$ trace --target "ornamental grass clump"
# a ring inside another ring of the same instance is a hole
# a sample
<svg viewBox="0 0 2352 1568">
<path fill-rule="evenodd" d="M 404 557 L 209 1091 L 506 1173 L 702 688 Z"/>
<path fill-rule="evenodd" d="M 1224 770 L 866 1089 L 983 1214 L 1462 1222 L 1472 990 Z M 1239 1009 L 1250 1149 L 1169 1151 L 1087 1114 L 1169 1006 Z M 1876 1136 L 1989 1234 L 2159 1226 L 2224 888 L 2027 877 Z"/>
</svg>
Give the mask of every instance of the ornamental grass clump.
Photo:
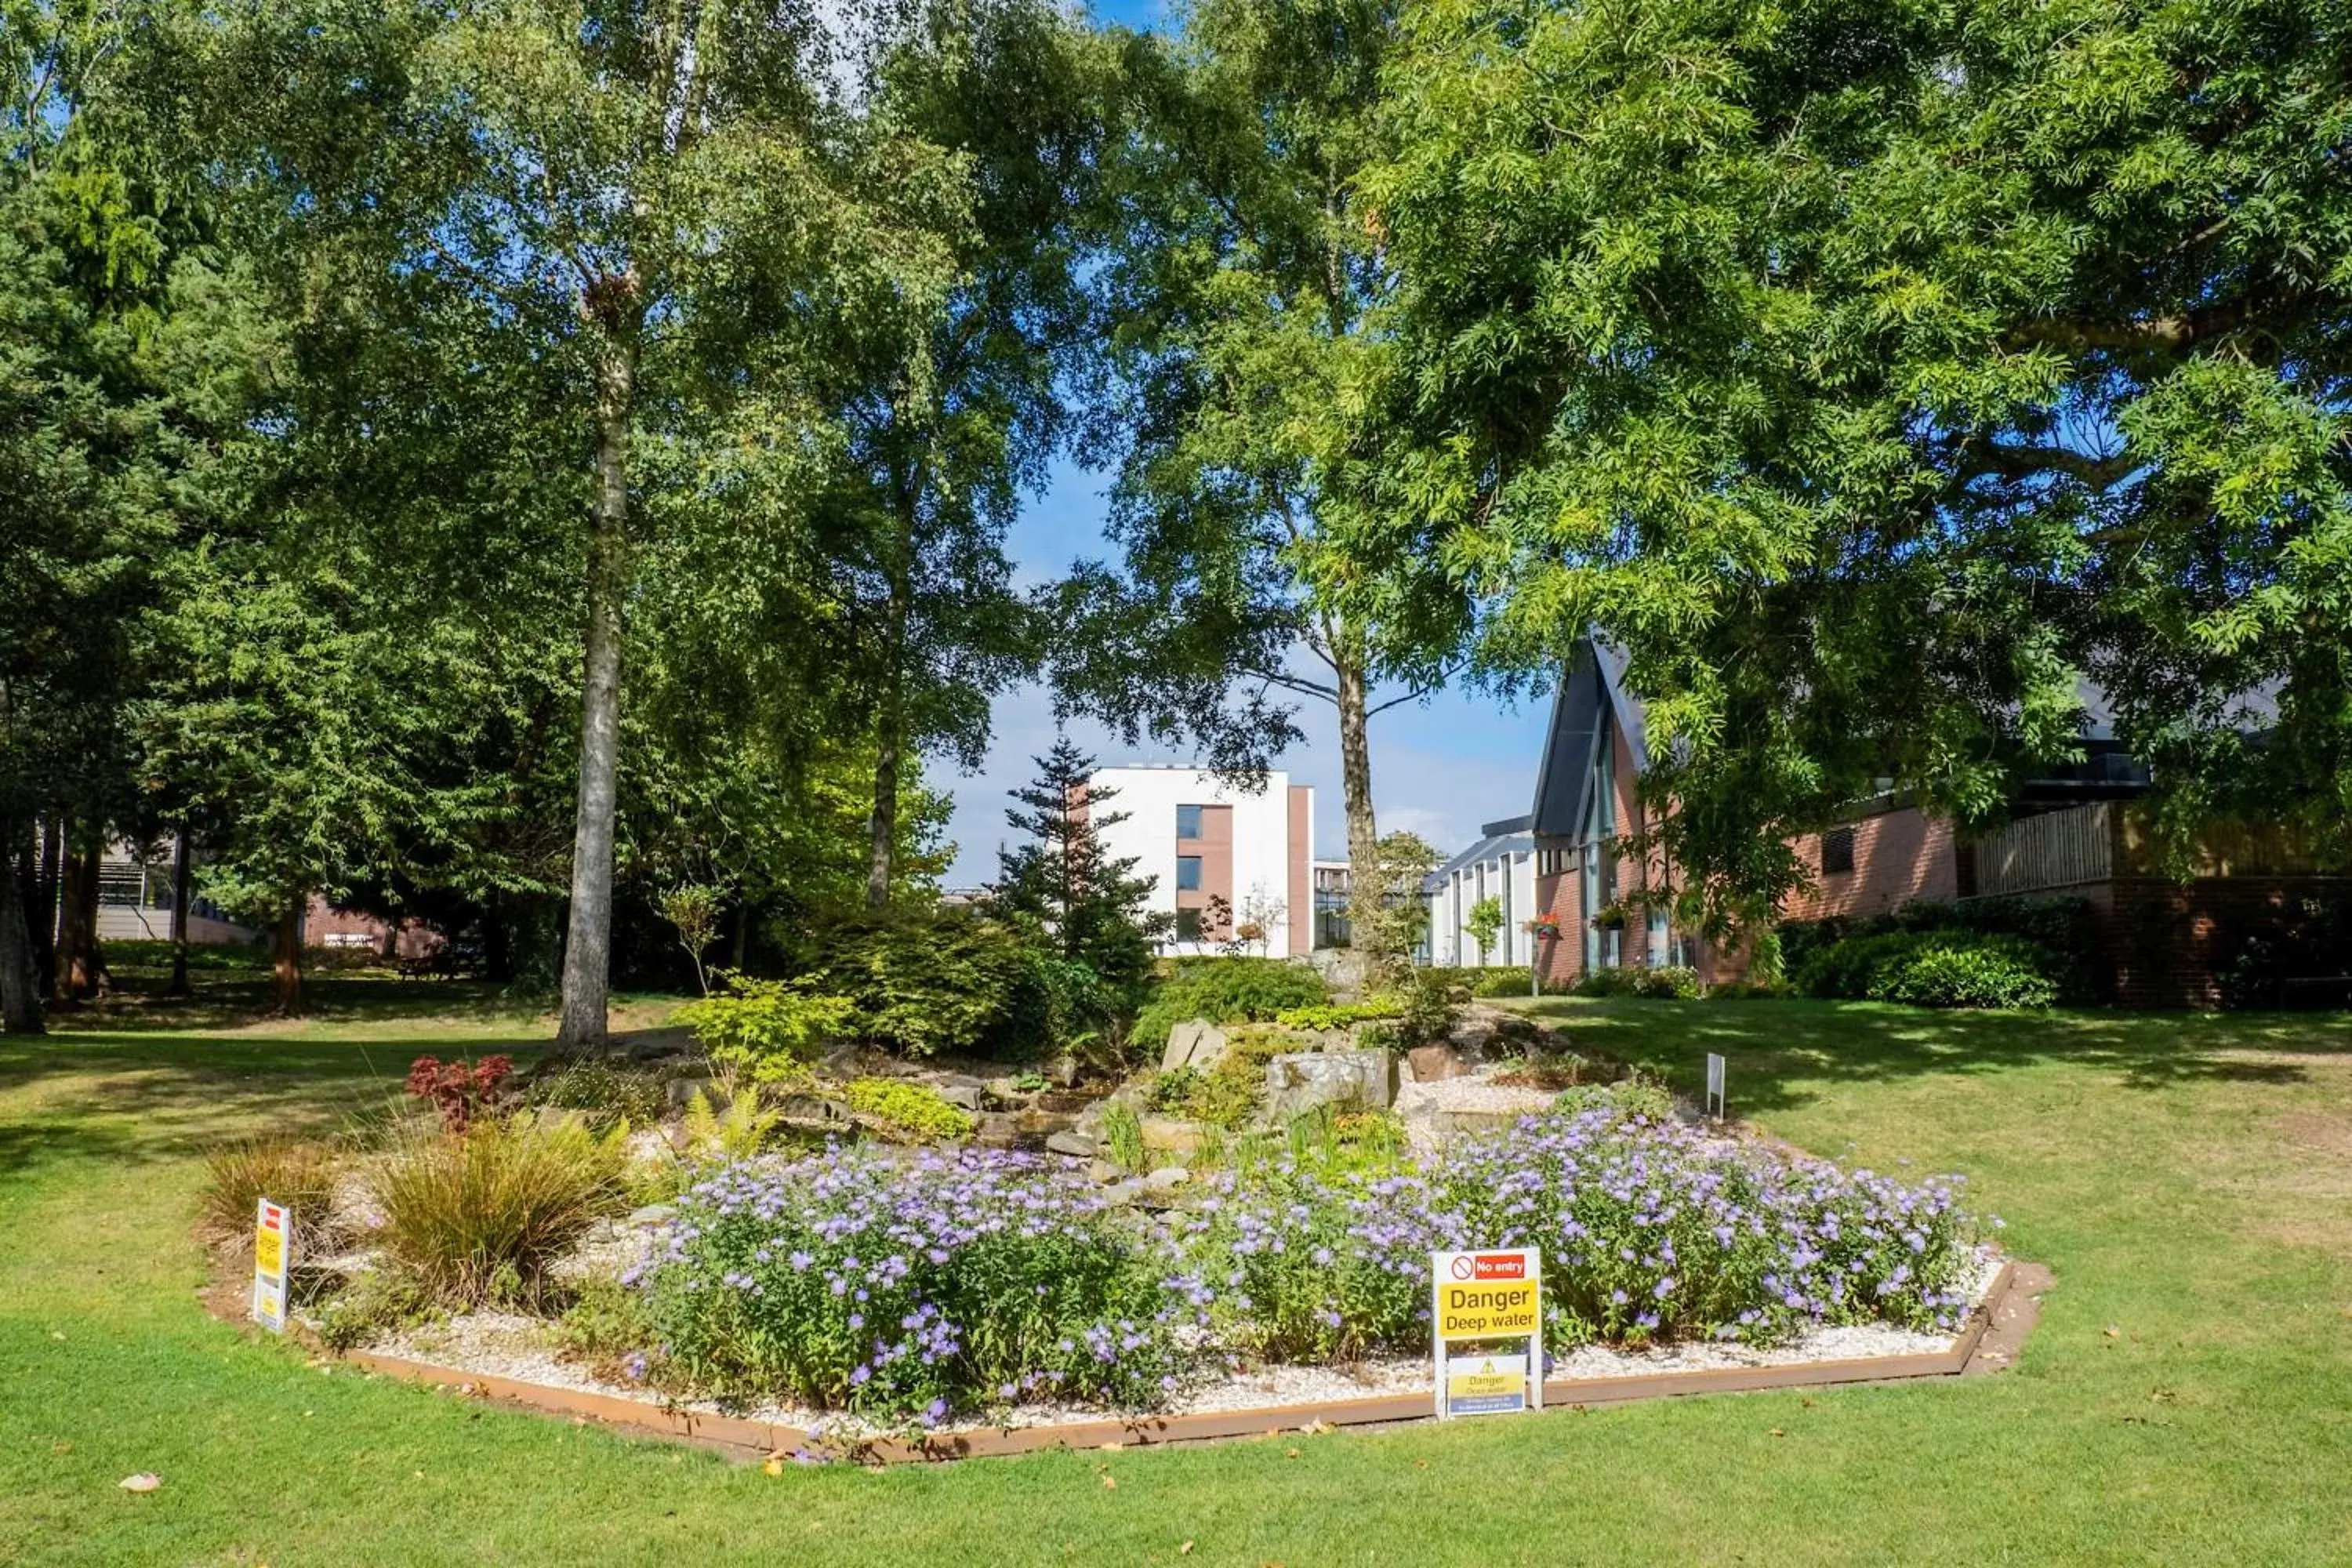
<svg viewBox="0 0 2352 1568">
<path fill-rule="evenodd" d="M 625 1127 L 596 1134 L 574 1115 L 551 1122 L 528 1117 L 479 1120 L 463 1133 L 405 1128 L 377 1166 L 373 1192 L 384 1219 L 375 1237 L 389 1268 L 436 1300 L 454 1306 L 530 1303 L 540 1298 L 547 1267 L 578 1243 L 595 1221 L 622 1212 L 626 1205 Z"/>
<path fill-rule="evenodd" d="M 1846 1173 L 1824 1163 L 1792 1163 L 1715 1142 L 1697 1130 L 1663 1121 L 1625 1121 L 1606 1109 L 1567 1117 L 1528 1118 L 1509 1132 L 1458 1146 L 1432 1177 L 1444 1205 L 1460 1217 L 1465 1245 L 1542 1247 L 1548 1340 L 1554 1345 L 1708 1338 L 1771 1342 L 1813 1325 L 1885 1322 L 1924 1331 L 1955 1331 L 1964 1312 L 1975 1238 L 1948 1181 L 1908 1186 L 1867 1172 Z"/>
<path fill-rule="evenodd" d="M 1064 1397 L 1138 1409 L 1160 1403 L 1176 1387 L 1184 1362 L 1179 1331 L 1197 1327 L 1199 1310 L 1149 1236 L 1122 1224 L 1102 1193 L 1064 1162 L 1012 1152 L 907 1152 L 835 1145 L 820 1155 L 782 1166 L 734 1165 L 689 1188 L 651 1260 L 629 1275 L 643 1286 L 664 1352 L 648 1370 L 666 1385 L 740 1401 L 782 1398 L 933 1425 L 955 1410 Z"/>
</svg>

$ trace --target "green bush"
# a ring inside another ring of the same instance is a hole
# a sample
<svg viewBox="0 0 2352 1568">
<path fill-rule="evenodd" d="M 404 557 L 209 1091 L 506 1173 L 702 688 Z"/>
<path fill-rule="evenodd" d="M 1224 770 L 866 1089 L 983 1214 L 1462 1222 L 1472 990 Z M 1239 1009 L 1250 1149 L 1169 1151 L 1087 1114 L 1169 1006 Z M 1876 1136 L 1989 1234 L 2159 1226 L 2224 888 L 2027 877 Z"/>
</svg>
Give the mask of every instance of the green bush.
<svg viewBox="0 0 2352 1568">
<path fill-rule="evenodd" d="M 1405 1002 L 1396 997 L 1377 997 L 1357 1004 L 1319 1004 L 1307 1006 L 1286 1008 L 1276 1015 L 1274 1021 L 1281 1026 L 1312 1032 L 1347 1029 L 1359 1023 L 1396 1018 L 1404 1011 Z"/>
<path fill-rule="evenodd" d="M 822 928 L 802 944 L 797 966 L 803 981 L 818 991 L 847 997 L 855 1004 L 856 1034 L 887 1052 L 913 1058 L 966 1054 L 1016 1061 L 1044 1056 L 1054 1045 L 1057 1026 L 1073 1030 L 1107 1026 L 1120 1000 L 1050 966 L 1060 962 L 1021 929 L 967 910 L 865 914 Z"/>
<path fill-rule="evenodd" d="M 594 1222 L 622 1211 L 626 1202 L 625 1149 L 618 1132 L 599 1135 L 573 1115 L 551 1123 L 524 1116 L 507 1121 L 485 1119 L 462 1134 L 411 1124 L 399 1134 L 375 1173 L 374 1194 L 384 1219 L 376 1236 L 386 1266 L 395 1276 L 438 1301 L 454 1306 L 537 1301 L 543 1289 L 546 1268 L 580 1240 Z"/>
<path fill-rule="evenodd" d="M 688 1004 L 672 1016 L 675 1022 L 691 1029 L 715 1062 L 748 1070 L 754 1081 L 775 1081 L 798 1077 L 821 1055 L 826 1043 L 850 1031 L 857 1013 L 849 998 L 815 992 L 805 982 L 761 980 L 730 974 L 726 990 Z"/>
<path fill-rule="evenodd" d="M 900 1142 L 929 1142 L 968 1138 L 975 1127 L 974 1119 L 966 1111 L 947 1102 L 935 1089 L 926 1085 L 899 1079 L 866 1078 L 851 1081 L 843 1091 L 844 1101 L 853 1112 L 880 1124 L 879 1131 Z"/>
<path fill-rule="evenodd" d="M 569 1064 L 554 1073 L 533 1079 L 524 1097 L 525 1106 L 579 1111 L 591 1125 L 600 1130 L 624 1121 L 635 1126 L 649 1126 L 660 1121 L 667 1107 L 667 1088 L 658 1076 L 649 1072 L 629 1070 L 603 1060 L 586 1059 Z"/>
<path fill-rule="evenodd" d="M 2058 996 L 2058 984 L 2039 969 L 2046 955 L 2031 944 L 2014 937 L 1979 936 L 1963 944 L 1951 940 L 1953 933 L 1933 933 L 1908 952 L 1896 955 L 1880 965 L 1868 992 L 1873 999 L 1926 1007 L 1954 1008 L 2032 1008 L 2051 1005 Z"/>
<path fill-rule="evenodd" d="M 1263 1103 L 1266 1068 L 1275 1056 L 1301 1048 L 1303 1041 L 1277 1026 L 1229 1028 L 1227 1051 L 1205 1070 L 1184 1067 L 1153 1075 L 1147 1090 L 1147 1102 L 1156 1110 L 1231 1131 L 1241 1129 L 1254 1118 Z"/>
<path fill-rule="evenodd" d="M 1140 1171 L 1145 1164 L 1146 1153 L 1139 1114 L 1132 1106 L 1119 1101 L 1105 1103 L 1099 1121 L 1101 1148 L 1109 1160 L 1123 1169 L 1132 1172 Z"/>
<path fill-rule="evenodd" d="M 1576 984 L 1575 994 L 1591 997 L 1627 996 L 1652 999 L 1694 999 L 1699 995 L 1701 987 L 1696 971 L 1687 966 L 1623 966 L 1593 970 Z"/>
<path fill-rule="evenodd" d="M 1706 999 L 1724 1001 L 1744 1001 L 1786 999 L 1798 994 L 1793 986 L 1779 980 L 1750 980 L 1747 981 L 1718 984 L 1708 988 L 1706 993 Z"/>
<path fill-rule="evenodd" d="M 1525 996 L 1530 994 L 1530 973 L 1524 967 L 1430 966 L 1415 969 L 1415 976 L 1444 987 L 1463 989 L 1475 998 Z"/>
<path fill-rule="evenodd" d="M 1561 1091 L 1554 1100 L 1554 1110 L 1570 1115 L 1603 1109 L 1618 1119 L 1664 1121 L 1673 1117 L 1673 1098 L 1664 1085 L 1648 1079 L 1634 1076 L 1614 1083 L 1577 1085 Z"/>
<path fill-rule="evenodd" d="M 1777 930 L 1783 955 L 1783 974 L 1807 994 L 1860 996 L 1868 991 L 1847 973 L 1854 964 L 1877 962 L 1873 955 L 1891 948 L 1864 949 L 1835 960 L 1826 956 L 1834 950 L 1889 935 L 1944 933 L 1958 937 L 2003 937 L 2016 939 L 2034 950 L 2033 969 L 2054 986 L 2059 1002 L 2084 1003 L 2103 1000 L 2100 914 L 2086 900 L 2068 898 L 2042 899 L 2004 897 L 1974 899 L 1954 903 L 1915 900 L 1886 915 L 1868 918 L 1834 917 L 1819 921 L 1783 922 Z M 1821 990 L 1814 980 L 1838 988 Z"/>
<path fill-rule="evenodd" d="M 1323 1005 L 1329 997 L 1320 975 L 1310 966 L 1286 960 L 1246 958 L 1180 959 L 1173 971 L 1153 989 L 1133 1026 L 1130 1037 L 1138 1047 L 1159 1049 L 1177 1024 L 1197 1017 L 1221 1024 L 1271 1021 L 1285 1010 Z"/>
<path fill-rule="evenodd" d="M 1949 929 L 1912 929 L 1848 938 L 1811 951 L 1797 975 L 1797 986 L 1808 994 L 1832 998 L 1881 1000 L 1930 1007 L 2019 1007 L 2049 1005 L 2063 994 L 2047 951 L 2018 937 Z"/>
</svg>

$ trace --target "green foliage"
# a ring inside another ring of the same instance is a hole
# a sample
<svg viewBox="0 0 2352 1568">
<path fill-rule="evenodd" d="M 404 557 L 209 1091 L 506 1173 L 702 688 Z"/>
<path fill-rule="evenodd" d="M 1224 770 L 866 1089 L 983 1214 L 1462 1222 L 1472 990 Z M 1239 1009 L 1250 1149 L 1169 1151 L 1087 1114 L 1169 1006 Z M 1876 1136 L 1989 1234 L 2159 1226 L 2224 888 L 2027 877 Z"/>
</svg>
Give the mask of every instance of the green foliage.
<svg viewBox="0 0 2352 1568">
<path fill-rule="evenodd" d="M 598 1135 L 574 1116 L 553 1121 L 523 1115 L 506 1121 L 485 1119 L 462 1134 L 408 1126 L 381 1157 L 373 1177 L 373 1195 L 384 1219 L 375 1237 L 386 1268 L 436 1301 L 455 1307 L 530 1303 L 541 1298 L 547 1267 L 579 1241 L 595 1221 L 620 1213 L 625 1202 L 622 1129 Z"/>
<path fill-rule="evenodd" d="M 639 1363 L 631 1360 L 658 1340 L 658 1330 L 643 1292 L 608 1279 L 593 1277 L 583 1281 L 555 1325 L 554 1335 L 561 1358 L 582 1365 L 592 1375 L 606 1383 L 625 1385 L 634 1380 Z"/>
<path fill-rule="evenodd" d="M 1554 1100 L 1553 1110 L 1563 1114 L 1575 1115 L 1593 1110 L 1606 1110 L 1614 1120 L 1664 1121 L 1673 1118 L 1674 1100 L 1666 1087 L 1654 1079 L 1637 1075 L 1609 1084 L 1578 1084 L 1562 1090 Z"/>
<path fill-rule="evenodd" d="M 343 1180 L 344 1163 L 332 1147 L 317 1142 L 261 1139 L 218 1147 L 206 1152 L 198 1223 L 207 1238 L 217 1244 L 250 1243 L 256 1226 L 257 1204 L 264 1196 L 291 1211 L 297 1261 L 335 1250 L 343 1238 L 344 1227 L 338 1215 L 338 1193 Z"/>
<path fill-rule="evenodd" d="M 1117 791 L 1090 787 L 1095 760 L 1062 736 L 1046 755 L 1034 759 L 1038 774 L 1013 795 L 1023 809 L 1008 811 L 1006 819 L 1024 838 L 1000 852 L 999 878 L 992 890 L 992 906 L 1005 915 L 1033 926 L 1064 959 L 1088 967 L 1104 984 L 1122 994 L 1140 989 L 1151 967 L 1153 941 L 1167 928 L 1168 918 L 1145 910 L 1155 879 L 1137 876 L 1138 858 L 1111 857 L 1103 847 L 1100 830 L 1127 820 L 1127 814 L 1109 808 Z"/>
<path fill-rule="evenodd" d="M 1948 931 L 2016 937 L 2037 949 L 2042 956 L 2037 967 L 2059 986 L 2060 1000 L 2077 1003 L 2098 1000 L 2103 961 L 2101 915 L 2087 900 L 2071 898 L 1979 898 L 1958 902 L 1913 901 L 1886 915 L 1867 919 L 1834 918 L 1808 922 L 1785 922 L 1777 930 L 1790 977 L 1802 990 L 1804 967 L 1827 947 L 1848 939 L 1906 931 Z"/>
<path fill-rule="evenodd" d="M 898 1079 L 866 1078 L 852 1080 L 842 1090 L 843 1100 L 853 1113 L 877 1125 L 886 1136 L 903 1142 L 931 1142 L 961 1140 L 970 1136 L 976 1123 L 970 1113 L 948 1102 L 930 1086 Z"/>
<path fill-rule="evenodd" d="M 709 987 L 703 963 L 704 955 L 716 937 L 722 906 L 721 889 L 703 884 L 681 883 L 660 893 L 656 903 L 663 918 L 676 929 L 680 945 L 687 951 L 693 964 L 698 989 L 707 994 Z"/>
<path fill-rule="evenodd" d="M 1321 1032 L 1346 1029 L 1360 1023 L 1395 1018 L 1403 1013 L 1407 1005 L 1402 999 L 1382 996 L 1354 1004 L 1320 1004 L 1282 1009 L 1273 1020 L 1282 1027 L 1312 1032 Z"/>
<path fill-rule="evenodd" d="M 1228 1049 L 1205 1070 L 1187 1066 L 1154 1074 L 1147 1090 L 1148 1101 L 1156 1110 L 1230 1131 L 1240 1130 L 1253 1120 L 1264 1104 L 1266 1069 L 1275 1056 L 1307 1047 L 1307 1042 L 1287 1030 L 1273 1027 L 1234 1027 L 1227 1030 Z"/>
<path fill-rule="evenodd" d="M 1525 967 L 1421 966 L 1415 973 L 1450 990 L 1462 990 L 1474 998 L 1524 996 L 1530 994 L 1530 977 Z"/>
<path fill-rule="evenodd" d="M 754 1081 L 781 1081 L 800 1076 L 821 1054 L 824 1044 L 849 1034 L 858 1012 L 851 998 L 817 992 L 806 982 L 783 982 L 728 975 L 725 991 L 687 1004 L 673 1016 L 673 1022 L 691 1029 L 715 1063 L 749 1072 Z"/>
<path fill-rule="evenodd" d="M 1464 921 L 1464 930 L 1476 947 L 1482 967 L 1486 954 L 1504 926 L 1503 906 L 1499 896 L 1490 896 L 1474 903 Z"/>
<path fill-rule="evenodd" d="M 1144 1168 L 1147 1157 L 1139 1114 L 1133 1106 L 1123 1101 L 1114 1100 L 1104 1104 L 1099 1120 L 1099 1143 L 1107 1157 L 1124 1170 L 1138 1173 Z"/>
<path fill-rule="evenodd" d="M 314 1307 L 320 1341 L 334 1352 L 358 1349 L 387 1334 L 425 1324 L 445 1309 L 404 1273 L 380 1268 L 365 1270 Z"/>
<path fill-rule="evenodd" d="M 599 1058 L 585 1058 L 568 1063 L 556 1072 L 533 1079 L 522 1100 L 527 1107 L 578 1111 L 590 1125 L 601 1131 L 621 1121 L 638 1128 L 657 1124 L 667 1109 L 667 1091 L 664 1081 L 655 1073 L 630 1069 Z"/>
<path fill-rule="evenodd" d="M 782 1117 L 780 1112 L 762 1108 L 757 1092 L 746 1091 L 730 1097 L 723 1110 L 714 1110 L 707 1092 L 698 1089 L 687 1104 L 680 1129 L 688 1159 L 699 1164 L 711 1165 L 748 1159 L 763 1151 Z"/>
<path fill-rule="evenodd" d="M 2343 977 L 2352 974 L 2352 899 L 2337 894 L 2290 899 L 2282 908 L 2230 922 L 2221 938 L 2235 951 L 2219 977 L 2223 1005 L 2231 1009 L 2340 1005 L 2347 996 Z"/>
<path fill-rule="evenodd" d="M 1015 924 L 959 909 L 872 910 L 813 929 L 801 947 L 802 983 L 855 1005 L 854 1032 L 894 1054 L 919 1058 L 943 1054 L 976 1055 L 1015 1060 L 1045 1055 L 1062 1028 L 1082 1033 L 1081 1025 L 1107 1026 L 1108 1005 L 1097 989 L 1056 959 L 1045 944 Z"/>
<path fill-rule="evenodd" d="M 1164 1045 L 1171 1028 L 1178 1023 L 1199 1017 L 1221 1024 L 1273 1020 L 1286 1008 L 1326 1005 L 1329 996 L 1321 977 L 1311 966 L 1285 960 L 1255 958 L 1179 959 L 1172 972 L 1158 983 L 1135 1022 L 1130 1035 L 1137 1047 L 1151 1050 Z"/>
<path fill-rule="evenodd" d="M 1696 999 L 1702 992 L 1696 971 L 1686 966 L 1620 966 L 1595 969 L 1580 979 L 1574 987 L 1575 994 L 1592 997 L 1625 996 L 1665 1000 Z"/>
<path fill-rule="evenodd" d="M 2004 934 L 1932 929 L 1891 931 L 1841 940 L 1810 952 L 1796 975 L 1797 987 L 1811 995 L 1900 1002 L 1921 1006 L 1982 1007 L 2031 1007 L 2049 1005 L 2058 998 L 2059 989 L 2048 952 L 2022 939 Z"/>
</svg>

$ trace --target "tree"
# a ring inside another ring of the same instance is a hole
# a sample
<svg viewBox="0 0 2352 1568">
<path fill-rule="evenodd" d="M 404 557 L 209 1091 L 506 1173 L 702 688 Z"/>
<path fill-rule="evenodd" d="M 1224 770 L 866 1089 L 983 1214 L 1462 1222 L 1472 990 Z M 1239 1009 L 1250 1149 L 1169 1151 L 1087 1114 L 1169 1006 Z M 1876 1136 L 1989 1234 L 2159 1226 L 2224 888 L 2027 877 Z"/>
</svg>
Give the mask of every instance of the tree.
<svg viewBox="0 0 2352 1568">
<path fill-rule="evenodd" d="M 1646 700 L 1651 836 L 1685 876 L 1684 915 L 1717 927 L 1759 921 L 1803 874 L 1783 842 L 1886 782 L 1964 821 L 1998 816 L 2025 773 L 2077 752 L 2086 673 L 2105 686 L 2122 738 L 2158 767 L 2163 797 L 2285 816 L 2345 853 L 2346 453 L 2340 443 L 2346 278 L 2331 262 L 2348 216 L 2331 148 L 2341 146 L 2340 36 L 2303 5 L 2157 13 L 2098 1 L 2061 15 L 1989 5 L 1732 11 L 1691 5 L 1417 8 L 1386 79 L 1390 155 L 1362 188 L 1403 280 L 1373 399 L 1391 434 L 1388 555 L 1451 561 L 1493 607 L 1481 658 L 1496 668 L 1555 672 L 1572 641 L 1596 627 L 1625 650 L 1628 685 Z M 2277 723 L 2251 715 L 2276 690 Z"/>
<path fill-rule="evenodd" d="M 1046 755 L 1034 759 L 1036 773 L 1033 783 L 1012 793 L 1024 809 L 1007 811 L 1007 821 L 1028 839 L 1003 851 L 992 900 L 1000 913 L 1036 923 L 1062 959 L 1087 966 L 1099 981 L 1123 993 L 1139 986 L 1150 966 L 1154 939 L 1168 927 L 1166 918 L 1145 910 L 1155 879 L 1135 875 L 1138 858 L 1111 856 L 1101 842 L 1101 831 L 1127 820 L 1127 814 L 1105 809 L 1118 792 L 1090 784 L 1096 761 L 1064 736 Z"/>
<path fill-rule="evenodd" d="M 1444 861 L 1444 857 L 1419 836 L 1399 829 L 1381 837 L 1365 873 L 1351 868 L 1351 882 L 1365 876 L 1370 885 L 1350 900 L 1352 910 L 1371 909 L 1368 918 L 1351 915 L 1353 940 L 1353 946 L 1367 956 L 1370 978 L 1393 977 L 1408 967 L 1425 933 L 1429 911 L 1423 894 L 1423 883 Z"/>
<path fill-rule="evenodd" d="M 662 445 L 717 411 L 737 422 L 753 453 L 795 469 L 811 418 L 802 399 L 813 347 L 845 320 L 887 317 L 947 265 L 934 235 L 957 200 L 948 162 L 906 139 L 866 136 L 824 89 L 831 35 L 813 6 L 705 3 L 624 8 L 553 0 L 483 1 L 433 14 L 248 5 L 236 17 L 229 70 L 265 111 L 256 169 L 276 181 L 301 237 L 314 284 L 350 300 L 432 294 L 448 309 L 451 328 L 552 367 L 561 392 L 551 408 L 578 432 L 576 565 L 582 580 L 579 752 L 560 1042 L 573 1048 L 602 1038 L 605 1026 L 623 726 L 622 686 L 636 529 L 664 513 Z"/>
<path fill-rule="evenodd" d="M 1331 704 L 1337 716 L 1350 859 L 1369 865 L 1377 845 L 1368 721 L 1385 708 L 1422 699 L 1445 679 L 1467 607 L 1438 574 L 1394 571 L 1361 583 L 1354 538 L 1381 504 L 1360 386 L 1393 274 L 1355 193 L 1360 173 L 1380 151 L 1376 88 L 1396 22 L 1383 0 L 1202 0 L 1189 12 L 1183 42 L 1135 51 L 1144 149 L 1129 153 L 1134 223 L 1106 285 L 1120 324 L 1113 344 L 1126 401 L 1112 532 L 1125 549 L 1119 570 L 1082 565 L 1067 591 L 1085 626 L 1063 683 L 1070 699 L 1128 732 L 1192 740 L 1221 768 L 1247 772 L 1298 734 L 1289 709 L 1268 700 L 1268 689 Z"/>
<path fill-rule="evenodd" d="M 1488 952 L 1503 927 L 1505 918 L 1499 897 L 1490 896 L 1474 903 L 1464 921 L 1464 929 L 1477 947 L 1480 965 L 1484 965 Z"/>
</svg>

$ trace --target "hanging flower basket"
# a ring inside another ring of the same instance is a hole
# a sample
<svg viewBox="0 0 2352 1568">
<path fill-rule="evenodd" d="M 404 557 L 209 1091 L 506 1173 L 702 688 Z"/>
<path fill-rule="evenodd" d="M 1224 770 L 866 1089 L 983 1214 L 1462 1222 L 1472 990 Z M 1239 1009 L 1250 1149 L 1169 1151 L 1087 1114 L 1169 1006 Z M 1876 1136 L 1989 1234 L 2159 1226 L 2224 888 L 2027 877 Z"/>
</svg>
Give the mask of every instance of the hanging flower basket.
<svg viewBox="0 0 2352 1568">
<path fill-rule="evenodd" d="M 1541 939 L 1559 939 L 1561 931 L 1560 922 L 1556 915 L 1548 913 L 1527 921 L 1523 925 L 1524 930 Z"/>
<path fill-rule="evenodd" d="M 1629 913 L 1622 904 L 1612 903 L 1597 910 L 1591 918 L 1591 924 L 1595 929 L 1606 931 L 1622 931 L 1629 924 Z"/>
</svg>

